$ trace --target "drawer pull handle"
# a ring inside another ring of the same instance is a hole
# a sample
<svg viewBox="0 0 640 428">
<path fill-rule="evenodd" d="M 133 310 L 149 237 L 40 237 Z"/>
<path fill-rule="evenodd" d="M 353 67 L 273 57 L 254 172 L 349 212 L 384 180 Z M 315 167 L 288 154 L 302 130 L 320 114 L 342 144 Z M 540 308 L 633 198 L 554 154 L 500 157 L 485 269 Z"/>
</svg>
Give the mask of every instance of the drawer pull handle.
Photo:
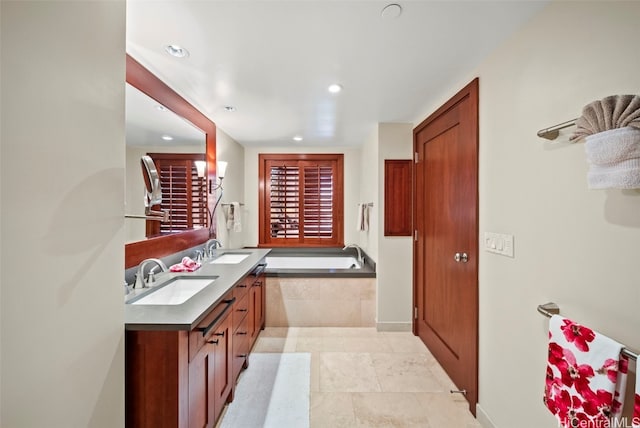
<svg viewBox="0 0 640 428">
<path fill-rule="evenodd" d="M 225 314 L 232 306 L 236 299 L 234 296 L 233 298 L 228 300 L 224 300 L 223 302 L 227 305 L 222 311 L 208 326 L 204 327 L 199 327 L 198 329 L 202 332 L 203 336 L 206 336 L 211 329 L 220 321 Z"/>
<path fill-rule="evenodd" d="M 214 340 L 208 340 L 207 343 L 211 344 L 215 344 L 216 345 L 220 342 L 216 339 Z"/>
<path fill-rule="evenodd" d="M 237 332 L 237 335 L 247 335 L 247 332 Z"/>
<path fill-rule="evenodd" d="M 241 358 L 246 358 L 247 356 L 247 354 L 239 354 L 238 357 Z"/>
<path fill-rule="evenodd" d="M 220 332 L 222 333 L 214 333 L 215 336 L 219 336 L 223 337 L 225 336 L 225 332 Z"/>
<path fill-rule="evenodd" d="M 239 288 L 246 288 L 246 285 L 245 284 L 241 284 L 236 286 Z"/>
<path fill-rule="evenodd" d="M 249 310 L 245 308 L 242 309 L 238 309 L 238 312 L 246 312 Z"/>
</svg>

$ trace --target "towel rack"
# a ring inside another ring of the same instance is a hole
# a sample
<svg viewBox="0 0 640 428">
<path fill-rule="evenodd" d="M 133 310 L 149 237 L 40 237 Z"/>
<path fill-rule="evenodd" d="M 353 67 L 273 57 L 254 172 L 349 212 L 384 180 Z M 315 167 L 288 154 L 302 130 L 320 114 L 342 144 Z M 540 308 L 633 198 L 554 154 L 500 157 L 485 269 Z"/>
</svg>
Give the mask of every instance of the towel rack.
<svg viewBox="0 0 640 428">
<path fill-rule="evenodd" d="M 550 318 L 553 315 L 558 315 L 560 312 L 559 306 L 552 302 L 547 303 L 539 305 L 538 304 L 537 311 L 543 315 Z M 621 352 L 621 354 L 626 356 L 631 359 L 635 360 L 637 362 L 639 356 L 628 349 L 628 348 L 624 347 Z"/>
<path fill-rule="evenodd" d="M 374 203 L 372 202 L 368 202 L 370 203 L 363 203 L 362 205 L 366 206 L 367 207 L 373 207 L 374 205 Z"/>
<path fill-rule="evenodd" d="M 229 203 L 223 203 L 220 205 L 225 206 L 229 206 L 233 204 Z M 240 206 L 244 206 L 245 204 L 243 203 L 239 203 Z"/>
<path fill-rule="evenodd" d="M 552 126 L 541 130 L 537 132 L 537 136 L 543 138 L 550 140 L 556 139 L 559 135 L 559 131 L 566 128 L 570 127 L 576 124 L 577 118 L 562 123 L 557 125 Z"/>
</svg>

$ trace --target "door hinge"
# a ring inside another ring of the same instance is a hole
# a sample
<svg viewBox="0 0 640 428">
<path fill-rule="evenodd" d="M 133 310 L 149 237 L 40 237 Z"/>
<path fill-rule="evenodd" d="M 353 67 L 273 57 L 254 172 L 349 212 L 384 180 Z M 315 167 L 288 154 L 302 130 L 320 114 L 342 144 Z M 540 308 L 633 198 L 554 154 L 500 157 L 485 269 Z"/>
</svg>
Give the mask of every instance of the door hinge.
<svg viewBox="0 0 640 428">
<path fill-rule="evenodd" d="M 419 163 L 419 154 L 420 153 L 416 152 L 414 154 L 414 160 L 416 164 Z"/>
<path fill-rule="evenodd" d="M 417 321 L 418 317 L 418 307 L 414 307 L 414 319 L 416 319 Z"/>
</svg>

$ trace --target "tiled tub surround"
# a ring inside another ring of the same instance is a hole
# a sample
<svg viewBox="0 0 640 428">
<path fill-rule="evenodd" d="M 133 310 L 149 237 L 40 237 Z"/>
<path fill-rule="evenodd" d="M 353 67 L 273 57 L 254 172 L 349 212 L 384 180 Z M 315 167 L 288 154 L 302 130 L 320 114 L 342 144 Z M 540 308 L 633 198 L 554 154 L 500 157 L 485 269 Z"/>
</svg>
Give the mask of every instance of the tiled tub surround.
<svg viewBox="0 0 640 428">
<path fill-rule="evenodd" d="M 375 297 L 376 289 L 375 278 L 349 278 L 339 277 L 335 278 L 271 277 L 267 276 L 266 281 L 266 327 L 375 327 L 376 304 Z"/>
</svg>

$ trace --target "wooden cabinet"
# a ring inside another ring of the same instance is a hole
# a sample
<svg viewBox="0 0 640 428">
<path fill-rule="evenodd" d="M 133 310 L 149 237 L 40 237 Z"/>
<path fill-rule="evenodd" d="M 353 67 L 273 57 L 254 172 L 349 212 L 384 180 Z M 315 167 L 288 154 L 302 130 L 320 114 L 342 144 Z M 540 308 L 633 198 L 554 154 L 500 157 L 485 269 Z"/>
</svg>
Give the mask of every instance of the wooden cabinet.
<svg viewBox="0 0 640 428">
<path fill-rule="evenodd" d="M 127 330 L 125 336 L 126 370 L 125 374 L 126 426 L 134 428 L 213 428 L 219 418 L 226 403 L 232 400 L 236 381 L 241 371 L 248 366 L 248 355 L 264 323 L 264 266 L 253 271 L 253 273 L 237 283 L 192 331 L 139 331 Z"/>
<path fill-rule="evenodd" d="M 125 372 L 126 426 L 138 428 L 212 428 L 229 398 L 233 387 L 232 374 L 232 337 L 231 333 L 233 297 L 231 292 L 204 319 L 193 331 L 127 331 L 125 337 L 126 368 Z"/>
</svg>

